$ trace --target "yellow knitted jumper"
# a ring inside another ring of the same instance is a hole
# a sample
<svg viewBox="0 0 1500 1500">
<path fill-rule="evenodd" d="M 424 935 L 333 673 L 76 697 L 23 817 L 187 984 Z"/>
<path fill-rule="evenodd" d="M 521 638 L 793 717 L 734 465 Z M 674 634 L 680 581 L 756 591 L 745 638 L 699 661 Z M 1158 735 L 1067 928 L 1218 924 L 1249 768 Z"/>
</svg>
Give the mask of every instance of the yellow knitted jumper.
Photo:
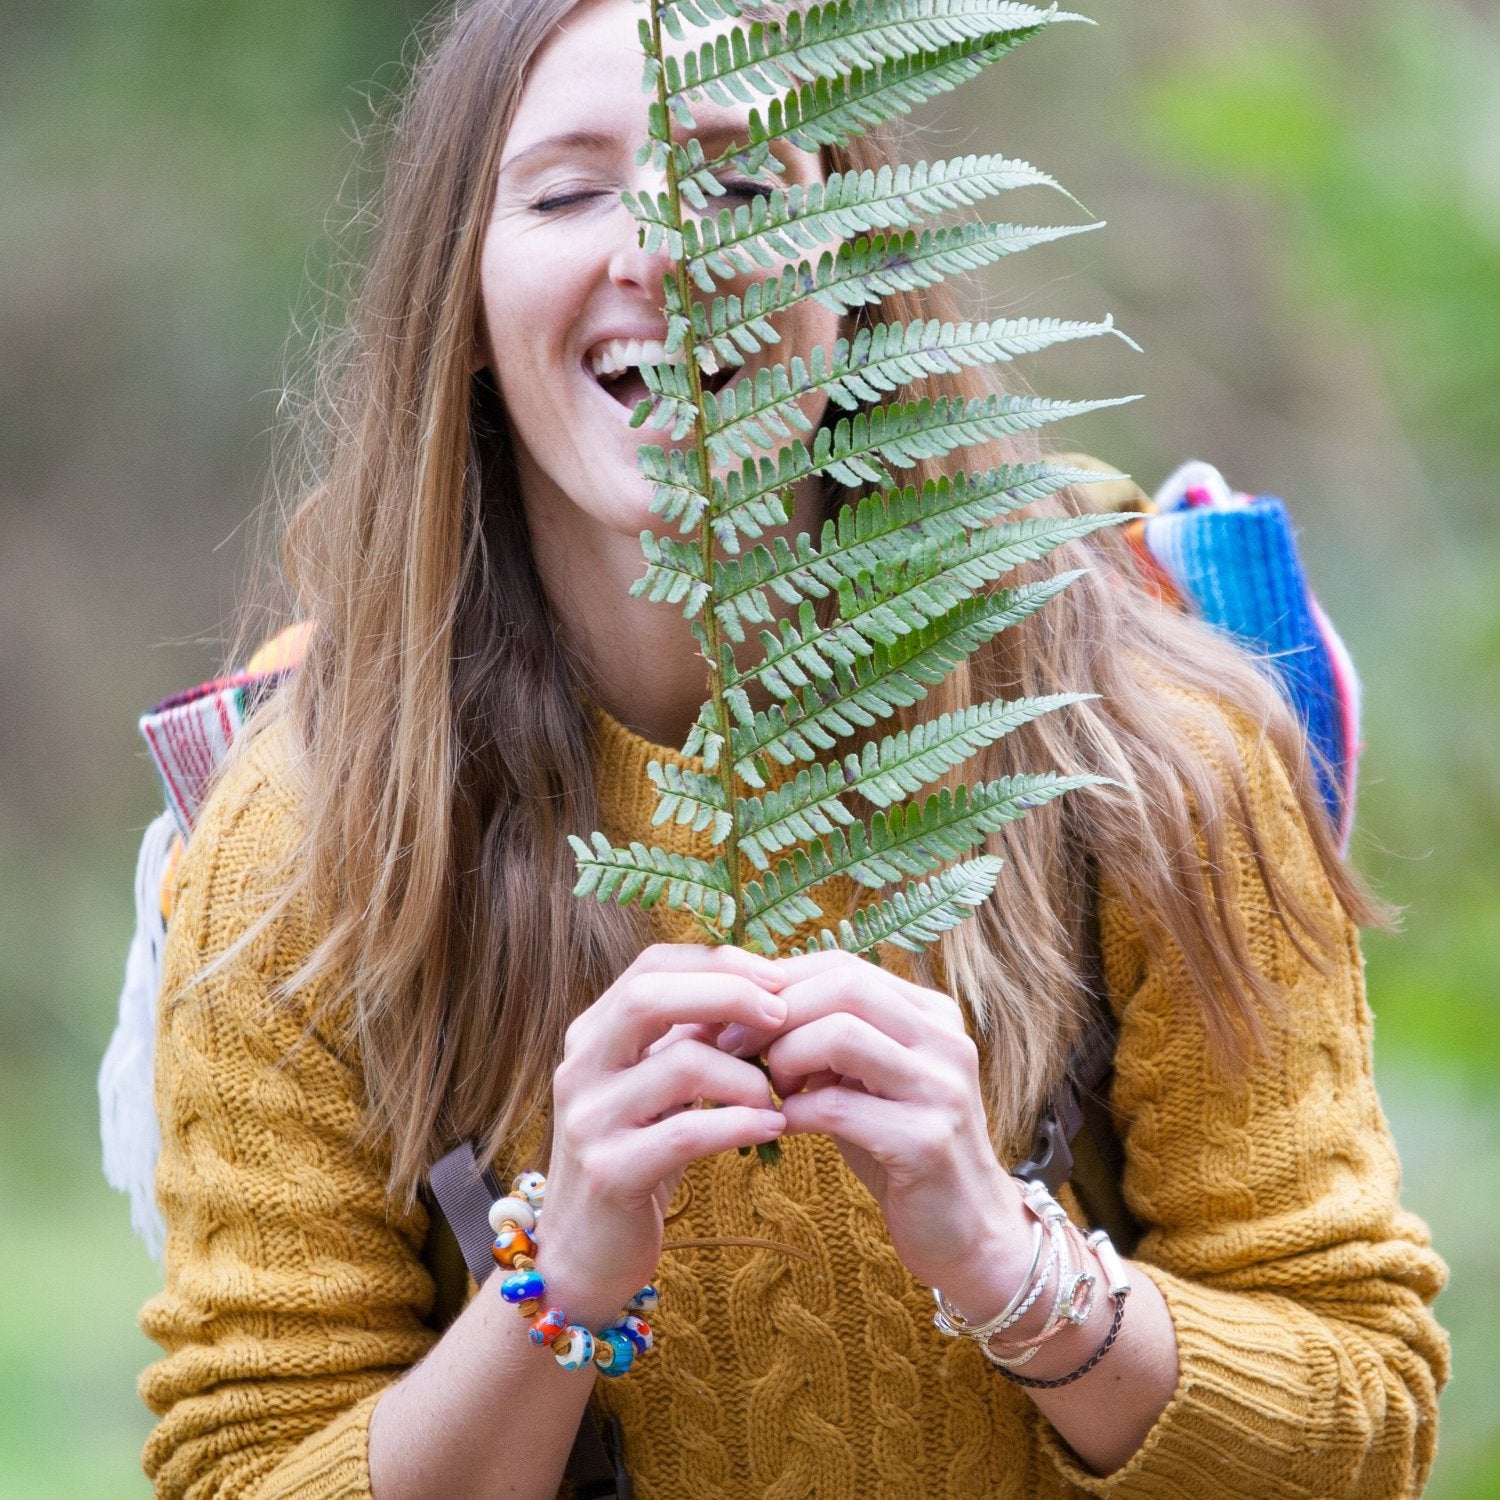
<svg viewBox="0 0 1500 1500">
<path fill-rule="evenodd" d="M 1181 1376 L 1174 1396 L 1135 1458 L 1107 1479 L 1088 1475 L 1019 1389 L 995 1376 L 969 1341 L 944 1339 L 933 1329 L 931 1293 L 911 1280 L 889 1245 L 877 1209 L 826 1138 L 792 1138 L 776 1171 L 728 1152 L 686 1173 L 659 1273 L 658 1349 L 622 1381 L 599 1382 L 597 1399 L 620 1416 L 638 1500 L 906 1500 L 930 1497 L 1394 1497 L 1416 1493 L 1433 1457 L 1437 1390 L 1447 1371 L 1447 1347 L 1427 1308 L 1444 1279 L 1424 1226 L 1397 1206 L 1399 1166 L 1370 1081 L 1370 1025 L 1355 934 L 1330 974 L 1303 962 L 1265 907 L 1247 852 L 1236 869 L 1254 957 L 1288 994 L 1264 1060 L 1234 1082 L 1205 1074 L 1205 1030 L 1180 963 L 1149 957 L 1129 912 L 1105 891 L 1100 908 L 1105 976 L 1121 1026 L 1114 1099 L 1127 1148 L 1127 1198 L 1147 1230 L 1137 1257 L 1164 1294 L 1176 1328 Z M 168 1227 L 166 1288 L 142 1310 L 142 1327 L 167 1353 L 141 1377 L 142 1396 L 161 1419 L 143 1455 L 159 1497 L 368 1497 L 367 1424 L 380 1392 L 432 1346 L 425 1211 L 389 1208 L 382 1152 L 354 1144 L 363 1108 L 360 1065 L 338 1038 L 317 1032 L 303 1047 L 304 1007 L 268 1007 L 267 990 L 308 956 L 317 935 L 294 912 L 211 973 L 162 1018 L 155 1070 L 163 1142 L 157 1189 Z M 283 863 L 297 828 L 282 731 L 260 740 L 215 793 L 183 862 L 167 953 L 167 990 L 189 981 L 266 910 L 265 873 Z M 1278 763 L 1249 744 L 1253 806 L 1274 858 L 1318 913 L 1336 912 Z M 672 754 L 606 723 L 599 775 L 609 835 L 646 838 L 651 802 L 644 762 Z M 777 1247 L 672 1245 L 715 1236 L 773 1241 Z M 688 937 L 672 913 L 661 912 L 660 937 Z"/>
</svg>

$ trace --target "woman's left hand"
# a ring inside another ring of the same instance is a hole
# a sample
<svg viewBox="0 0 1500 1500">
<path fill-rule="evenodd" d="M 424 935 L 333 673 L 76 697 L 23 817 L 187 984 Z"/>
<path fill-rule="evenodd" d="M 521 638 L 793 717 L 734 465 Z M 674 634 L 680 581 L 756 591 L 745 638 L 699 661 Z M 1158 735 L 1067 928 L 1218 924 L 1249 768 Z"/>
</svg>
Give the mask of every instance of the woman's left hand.
<svg viewBox="0 0 1500 1500">
<path fill-rule="evenodd" d="M 777 961 L 787 1021 L 775 1034 L 756 1034 L 731 1026 L 718 1043 L 740 1054 L 763 1050 L 791 1134 L 822 1133 L 834 1138 L 851 1170 L 875 1197 L 894 1248 L 912 1275 L 929 1286 L 942 1286 L 962 1310 L 985 1316 L 1003 1306 L 1008 1291 L 985 1313 L 991 1287 L 1015 1287 L 1030 1261 L 1031 1235 L 1016 1185 L 993 1153 L 980 1083 L 978 1053 L 953 998 L 894 976 L 851 954 L 828 952 Z"/>
</svg>

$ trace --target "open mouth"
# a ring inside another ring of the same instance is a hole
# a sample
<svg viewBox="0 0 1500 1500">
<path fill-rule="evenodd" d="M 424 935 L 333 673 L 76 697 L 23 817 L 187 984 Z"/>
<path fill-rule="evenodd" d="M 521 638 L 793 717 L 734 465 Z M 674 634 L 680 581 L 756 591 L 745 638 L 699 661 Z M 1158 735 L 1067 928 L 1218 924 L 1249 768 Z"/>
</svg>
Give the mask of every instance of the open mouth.
<svg viewBox="0 0 1500 1500">
<path fill-rule="evenodd" d="M 614 338 L 596 347 L 586 356 L 585 367 L 603 390 L 625 409 L 633 411 L 636 405 L 651 395 L 640 371 L 641 365 L 665 362 L 665 352 L 662 344 L 656 341 Z M 703 385 L 706 390 L 718 392 L 734 378 L 738 369 L 704 371 Z"/>
</svg>

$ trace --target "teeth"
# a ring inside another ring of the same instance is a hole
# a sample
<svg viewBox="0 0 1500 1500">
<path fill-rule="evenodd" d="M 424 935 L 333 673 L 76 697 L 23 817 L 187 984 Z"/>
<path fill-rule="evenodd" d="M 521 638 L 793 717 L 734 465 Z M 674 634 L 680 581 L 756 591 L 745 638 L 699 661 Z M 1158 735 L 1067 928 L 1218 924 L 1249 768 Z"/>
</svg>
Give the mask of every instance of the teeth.
<svg viewBox="0 0 1500 1500">
<path fill-rule="evenodd" d="M 665 361 L 664 343 L 655 340 L 613 339 L 595 348 L 588 356 L 588 363 L 594 375 L 601 377 L 616 374 L 644 363 L 660 363 Z"/>
<path fill-rule="evenodd" d="M 668 361 L 663 342 L 656 340 L 624 339 L 611 339 L 591 351 L 587 358 L 588 366 L 595 377 L 604 378 L 645 364 L 678 363 L 681 359 Z M 712 375 L 718 372 L 718 365 L 711 352 L 705 348 L 700 355 L 699 362 L 705 373 Z"/>
</svg>

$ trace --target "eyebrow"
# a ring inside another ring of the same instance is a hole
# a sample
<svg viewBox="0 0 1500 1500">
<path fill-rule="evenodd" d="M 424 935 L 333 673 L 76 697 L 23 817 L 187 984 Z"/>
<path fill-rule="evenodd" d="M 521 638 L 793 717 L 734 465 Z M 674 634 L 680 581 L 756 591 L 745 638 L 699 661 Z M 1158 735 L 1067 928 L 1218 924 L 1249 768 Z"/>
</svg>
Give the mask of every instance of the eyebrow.
<svg viewBox="0 0 1500 1500">
<path fill-rule="evenodd" d="M 612 135 L 595 131 L 580 130 L 562 133 L 544 138 L 519 152 L 501 165 L 499 175 L 503 181 L 536 159 L 569 151 L 598 153 L 616 147 L 618 141 Z M 723 121 L 699 127 L 694 133 L 711 159 L 723 146 L 736 142 L 745 143 L 748 138 L 748 129 L 738 122 Z"/>
<path fill-rule="evenodd" d="M 615 144 L 612 137 L 598 132 L 584 131 L 574 131 L 547 137 L 523 150 L 502 164 L 499 175 L 503 179 L 537 157 L 569 150 L 599 152 Z"/>
</svg>

